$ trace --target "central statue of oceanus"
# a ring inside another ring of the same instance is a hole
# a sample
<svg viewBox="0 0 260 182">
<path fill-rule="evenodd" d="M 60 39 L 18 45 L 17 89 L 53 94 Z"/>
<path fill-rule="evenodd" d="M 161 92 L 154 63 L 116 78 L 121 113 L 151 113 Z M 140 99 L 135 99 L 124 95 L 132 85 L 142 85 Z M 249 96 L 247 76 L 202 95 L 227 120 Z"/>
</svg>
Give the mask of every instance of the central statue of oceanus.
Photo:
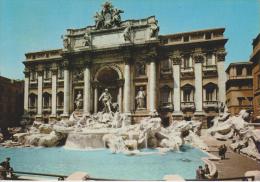
<svg viewBox="0 0 260 182">
<path fill-rule="evenodd" d="M 99 99 L 100 102 L 102 100 L 104 108 L 103 109 L 104 112 L 106 113 L 110 113 L 111 111 L 112 97 L 110 93 L 109 94 L 108 89 L 105 89 L 105 90 L 101 95 Z"/>
</svg>

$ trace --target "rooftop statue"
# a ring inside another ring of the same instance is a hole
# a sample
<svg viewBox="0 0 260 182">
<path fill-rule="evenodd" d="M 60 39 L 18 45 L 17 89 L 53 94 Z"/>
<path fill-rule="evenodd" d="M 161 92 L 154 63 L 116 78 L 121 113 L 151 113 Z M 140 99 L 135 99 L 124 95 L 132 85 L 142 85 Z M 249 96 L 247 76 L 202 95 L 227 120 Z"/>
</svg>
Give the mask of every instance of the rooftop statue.
<svg viewBox="0 0 260 182">
<path fill-rule="evenodd" d="M 120 13 L 123 13 L 124 11 L 113 7 L 113 6 L 110 2 L 106 2 L 102 5 L 103 7 L 103 8 L 100 13 L 98 12 L 97 11 L 95 17 L 94 15 L 95 21 L 95 28 L 98 30 L 102 29 L 106 29 L 114 27 L 119 27 L 121 22 L 121 18 Z"/>
</svg>

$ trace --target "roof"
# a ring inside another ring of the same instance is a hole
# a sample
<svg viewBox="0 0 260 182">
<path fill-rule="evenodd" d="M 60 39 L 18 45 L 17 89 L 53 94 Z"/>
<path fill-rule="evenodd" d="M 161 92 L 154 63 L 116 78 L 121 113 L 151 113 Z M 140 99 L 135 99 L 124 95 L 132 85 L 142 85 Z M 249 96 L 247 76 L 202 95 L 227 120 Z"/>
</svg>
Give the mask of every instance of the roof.
<svg viewBox="0 0 260 182">
<path fill-rule="evenodd" d="M 239 62 L 234 62 L 229 64 L 228 69 L 227 67 L 226 72 L 230 72 L 229 71 L 232 66 L 247 65 L 252 65 L 252 62 L 246 61 L 237 61 Z"/>
</svg>

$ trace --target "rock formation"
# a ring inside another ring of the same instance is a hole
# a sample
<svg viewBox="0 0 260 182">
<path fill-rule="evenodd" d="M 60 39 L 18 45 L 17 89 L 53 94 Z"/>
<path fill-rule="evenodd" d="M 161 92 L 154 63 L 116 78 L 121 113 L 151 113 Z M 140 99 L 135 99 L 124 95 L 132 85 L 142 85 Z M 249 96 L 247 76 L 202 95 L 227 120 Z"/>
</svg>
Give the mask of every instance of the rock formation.
<svg viewBox="0 0 260 182">
<path fill-rule="evenodd" d="M 253 126 L 249 126 L 248 119 L 249 121 L 249 114 L 245 110 L 241 110 L 238 116 L 232 116 L 231 117 L 229 113 L 224 113 L 222 117 L 218 117 L 213 120 L 214 124 L 208 131 L 214 137 L 219 140 L 232 140 L 232 144 L 230 145 L 231 149 L 240 153 L 242 153 L 251 157 L 255 159 L 260 160 L 260 153 L 259 149 L 260 141 L 260 130 L 258 129 L 254 129 L 254 127 Z"/>
</svg>

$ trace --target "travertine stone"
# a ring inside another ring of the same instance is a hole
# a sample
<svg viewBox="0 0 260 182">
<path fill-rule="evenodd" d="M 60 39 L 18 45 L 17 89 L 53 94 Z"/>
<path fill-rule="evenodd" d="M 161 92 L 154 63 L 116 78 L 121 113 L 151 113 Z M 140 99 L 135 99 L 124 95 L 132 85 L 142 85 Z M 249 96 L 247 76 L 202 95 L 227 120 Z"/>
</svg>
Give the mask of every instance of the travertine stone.
<svg viewBox="0 0 260 182">
<path fill-rule="evenodd" d="M 150 102 L 150 107 L 149 105 L 150 111 L 151 113 L 156 112 L 156 65 L 155 60 L 151 60 L 150 64 L 150 68 L 149 83 L 150 90 L 149 94 Z"/>
<path fill-rule="evenodd" d="M 195 102 L 196 112 L 202 112 L 203 110 L 203 102 L 202 97 L 203 99 L 202 94 L 203 93 L 202 86 L 202 63 L 201 61 L 197 61 L 194 66 L 195 70 L 194 69 L 195 73 Z"/>
<path fill-rule="evenodd" d="M 63 115 L 65 116 L 69 116 L 69 105 L 70 101 L 69 103 L 70 97 L 70 83 L 69 74 L 70 74 L 68 69 L 64 69 L 64 108 Z"/>
<path fill-rule="evenodd" d="M 38 107 L 37 112 L 38 116 L 41 116 L 42 114 L 42 92 L 43 78 L 42 72 L 38 72 Z"/>
<path fill-rule="evenodd" d="M 24 82 L 24 110 L 27 111 L 28 111 L 28 105 L 29 107 L 28 103 L 29 95 L 28 96 L 29 88 L 29 76 L 26 76 Z"/>
<path fill-rule="evenodd" d="M 84 74 L 84 114 L 88 115 L 90 114 L 91 102 L 91 96 L 90 98 L 91 94 L 90 96 L 91 92 L 90 94 L 91 87 L 90 82 L 90 69 L 88 65 L 85 69 Z"/>
<path fill-rule="evenodd" d="M 130 113 L 131 101 L 131 88 L 130 90 L 131 84 L 130 70 L 130 66 L 129 62 L 126 61 L 125 63 L 124 70 L 125 77 L 124 90 L 124 112 L 126 113 Z"/>
<path fill-rule="evenodd" d="M 57 95 L 57 75 L 56 73 L 58 72 L 53 71 L 52 74 L 52 108 L 51 106 L 52 110 L 51 114 L 54 116 L 56 115 L 56 107 L 57 103 L 56 105 Z"/>
<path fill-rule="evenodd" d="M 180 64 L 174 64 L 173 67 L 173 90 L 174 96 L 173 94 L 174 98 L 173 100 L 174 102 L 174 113 L 179 113 L 181 112 L 180 107 L 181 102 L 180 101 Z"/>
</svg>

